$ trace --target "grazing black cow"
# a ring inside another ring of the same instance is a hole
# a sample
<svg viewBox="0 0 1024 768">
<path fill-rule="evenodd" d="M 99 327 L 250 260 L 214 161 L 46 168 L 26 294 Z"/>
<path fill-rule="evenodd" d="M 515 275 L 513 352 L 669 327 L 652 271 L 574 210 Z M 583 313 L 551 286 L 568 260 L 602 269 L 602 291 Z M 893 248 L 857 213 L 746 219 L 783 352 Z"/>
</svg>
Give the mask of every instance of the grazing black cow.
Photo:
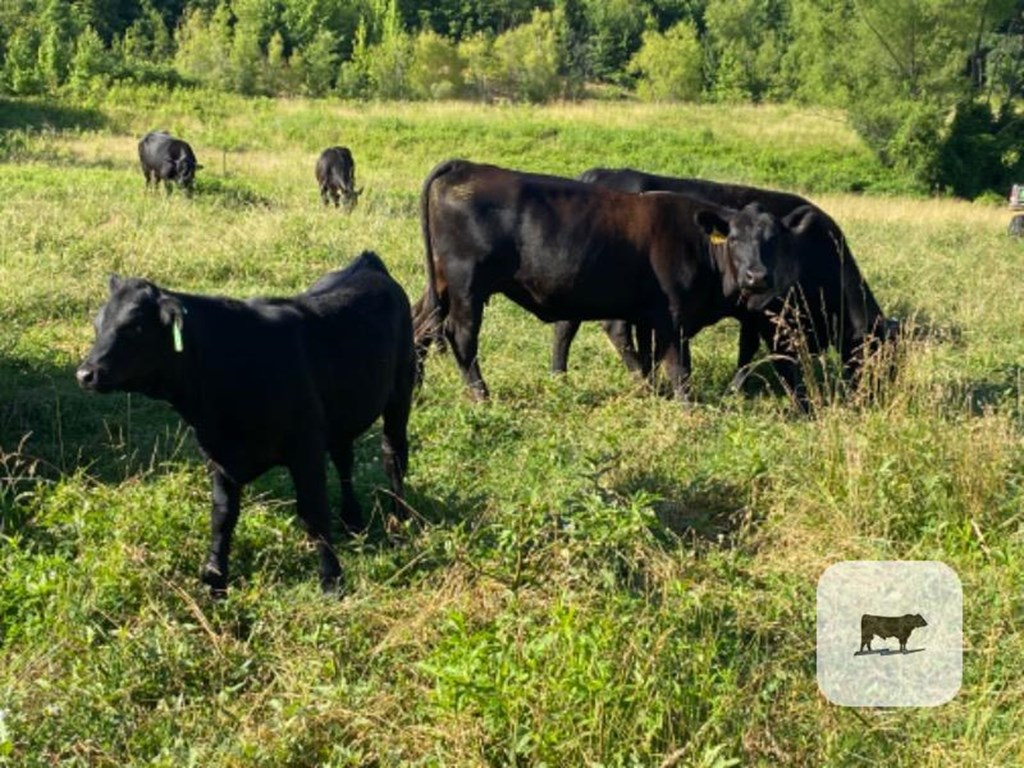
<svg viewBox="0 0 1024 768">
<path fill-rule="evenodd" d="M 201 575 L 217 596 L 226 590 L 230 541 L 237 520 L 241 487 L 274 466 L 287 466 L 295 486 L 297 510 L 319 551 L 321 583 L 325 591 L 341 585 L 341 569 L 331 546 L 331 523 L 325 478 L 324 453 L 329 454 L 342 482 L 341 518 L 350 530 L 362 526 L 362 517 L 352 487 L 353 441 L 383 415 L 383 461 L 393 495 L 395 514 L 402 515 L 403 476 L 408 462 L 407 426 L 416 366 L 408 299 L 376 254 L 365 252 L 345 269 L 327 274 L 304 293 L 291 298 L 238 300 L 167 291 L 143 279 L 111 277 L 109 299 L 97 314 L 95 345 L 77 371 L 78 384 L 90 390 L 139 392 L 169 402 L 192 428 L 213 472 L 212 548 Z"/>
<path fill-rule="evenodd" d="M 329 205 L 329 199 L 333 201 L 335 207 L 339 207 L 339 200 L 344 200 L 345 211 L 353 210 L 363 190 L 355 188 L 355 164 L 350 150 L 345 147 L 336 146 L 324 150 L 319 157 L 315 169 L 315 174 L 319 185 L 321 197 L 324 205 Z"/>
<path fill-rule="evenodd" d="M 920 614 L 913 615 L 909 614 L 899 617 L 887 617 L 864 614 L 861 619 L 861 644 L 858 653 L 871 650 L 871 642 L 874 636 L 884 639 L 894 637 L 898 639 L 901 652 L 906 653 L 906 646 L 913 629 L 927 626 L 927 623 Z"/>
<path fill-rule="evenodd" d="M 670 191 L 696 196 L 720 205 L 738 208 L 755 202 L 779 218 L 809 205 L 816 212 L 815 221 L 794 243 L 799 279 L 787 302 L 780 298 L 754 311 L 742 305 L 730 305 L 724 316 L 735 316 L 741 324 L 737 374 L 732 386 L 738 386 L 762 339 L 775 356 L 774 364 L 782 379 L 802 397 L 799 366 L 796 361 L 797 349 L 803 343 L 812 355 L 834 345 L 840 352 L 848 378 L 856 379 L 865 354 L 894 339 L 899 329 L 897 322 L 886 319 L 857 266 L 840 228 L 828 215 L 802 197 L 791 193 L 696 179 L 664 177 L 631 170 L 592 169 L 581 175 L 581 180 L 628 192 Z M 631 329 L 626 322 L 606 322 L 604 327 L 629 368 L 644 371 L 651 363 L 640 359 L 633 346 Z M 556 326 L 552 367 L 557 373 L 566 370 L 569 346 L 579 323 L 560 323 Z M 790 332 L 780 332 L 780 327 L 789 327 Z"/>
<path fill-rule="evenodd" d="M 495 293 L 502 293 L 545 322 L 623 317 L 653 331 L 656 361 L 663 359 L 677 397 L 685 397 L 686 383 L 679 357 L 680 330 L 699 327 L 707 316 L 719 317 L 726 306 L 740 301 L 755 310 L 788 287 L 793 274 L 787 262 L 790 240 L 810 222 L 809 208 L 783 223 L 754 205 L 738 211 L 673 193 L 633 195 L 569 179 L 523 173 L 453 159 L 434 168 L 425 182 L 421 199 L 421 220 L 426 252 L 427 288 L 413 311 L 420 360 L 442 328 L 452 347 L 464 381 L 477 400 L 488 397 L 476 356 L 484 303 Z"/>
<path fill-rule="evenodd" d="M 154 189 L 159 187 L 160 181 L 164 182 L 167 195 L 171 192 L 172 182 L 176 182 L 187 196 L 192 195 L 194 185 L 195 173 L 204 166 L 197 164 L 192 148 L 185 141 L 175 138 L 163 131 L 149 133 L 143 137 L 138 146 L 139 158 L 148 189 L 152 181 Z"/>
</svg>

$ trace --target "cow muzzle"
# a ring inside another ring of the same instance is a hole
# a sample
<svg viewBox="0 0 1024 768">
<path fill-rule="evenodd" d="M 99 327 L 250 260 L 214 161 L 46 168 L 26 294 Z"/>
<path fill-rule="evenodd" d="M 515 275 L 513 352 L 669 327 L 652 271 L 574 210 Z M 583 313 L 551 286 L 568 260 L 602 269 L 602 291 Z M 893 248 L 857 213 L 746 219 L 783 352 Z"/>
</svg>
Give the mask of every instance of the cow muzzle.
<svg viewBox="0 0 1024 768">
<path fill-rule="evenodd" d="M 102 391 L 101 386 L 101 376 L 98 368 L 92 365 L 84 364 L 77 369 L 75 376 L 79 386 L 83 389 L 93 391 Z"/>
<path fill-rule="evenodd" d="M 739 281 L 741 290 L 747 294 L 762 293 L 768 290 L 767 271 L 763 269 L 753 269 L 749 268 L 744 270 Z"/>
</svg>

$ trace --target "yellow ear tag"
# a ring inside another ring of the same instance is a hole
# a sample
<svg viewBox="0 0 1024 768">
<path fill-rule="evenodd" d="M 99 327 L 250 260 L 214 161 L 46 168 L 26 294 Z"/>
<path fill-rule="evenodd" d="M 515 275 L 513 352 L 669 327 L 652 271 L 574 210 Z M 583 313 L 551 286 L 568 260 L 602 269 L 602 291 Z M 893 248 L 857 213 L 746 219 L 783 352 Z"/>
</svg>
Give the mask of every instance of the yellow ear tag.
<svg viewBox="0 0 1024 768">
<path fill-rule="evenodd" d="M 179 316 L 174 320 L 172 331 L 174 351 L 179 353 L 183 352 L 183 342 L 181 328 L 182 322 Z"/>
<path fill-rule="evenodd" d="M 727 237 L 716 230 L 713 230 L 709 238 L 712 245 L 724 245 L 727 241 Z"/>
</svg>

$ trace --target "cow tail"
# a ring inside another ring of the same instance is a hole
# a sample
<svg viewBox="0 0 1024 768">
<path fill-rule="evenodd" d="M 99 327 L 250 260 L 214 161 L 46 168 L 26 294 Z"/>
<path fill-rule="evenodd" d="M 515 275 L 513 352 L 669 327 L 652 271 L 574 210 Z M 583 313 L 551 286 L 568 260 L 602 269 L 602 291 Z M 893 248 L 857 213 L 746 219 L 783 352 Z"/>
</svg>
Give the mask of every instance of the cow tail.
<svg viewBox="0 0 1024 768">
<path fill-rule="evenodd" d="M 444 342 L 442 331 L 447 309 L 445 298 L 439 295 L 437 288 L 432 245 L 429 228 L 429 199 L 431 187 L 435 180 L 454 169 L 456 161 L 447 161 L 435 167 L 428 176 L 423 185 L 420 204 L 421 224 L 425 253 L 427 283 L 423 295 L 413 307 L 413 317 L 414 335 L 417 358 L 417 384 L 421 384 L 423 377 L 423 365 L 431 344 L 436 342 L 441 347 Z"/>
</svg>

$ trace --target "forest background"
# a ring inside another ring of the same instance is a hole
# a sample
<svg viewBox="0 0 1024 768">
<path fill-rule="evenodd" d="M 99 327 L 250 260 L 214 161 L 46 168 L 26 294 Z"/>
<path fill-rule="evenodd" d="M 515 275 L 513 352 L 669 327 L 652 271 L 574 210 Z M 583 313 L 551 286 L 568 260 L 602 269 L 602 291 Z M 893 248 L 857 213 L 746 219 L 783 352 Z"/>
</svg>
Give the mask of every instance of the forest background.
<svg viewBox="0 0 1024 768">
<path fill-rule="evenodd" d="M 1023 127 L 1016 112 L 1024 80 L 1024 3 L 1020 0 L 549 0 L 429 0 L 4 0 L 0 6 L 0 91 L 13 95 L 47 94 L 87 101 L 120 82 L 170 88 L 203 88 L 254 96 L 334 96 L 347 99 L 524 101 L 539 102 L 588 98 L 741 103 L 785 102 L 839 109 L 883 164 L 913 179 L 919 191 L 975 198 L 986 193 L 1004 195 L 1012 182 L 1024 177 Z"/>
</svg>

